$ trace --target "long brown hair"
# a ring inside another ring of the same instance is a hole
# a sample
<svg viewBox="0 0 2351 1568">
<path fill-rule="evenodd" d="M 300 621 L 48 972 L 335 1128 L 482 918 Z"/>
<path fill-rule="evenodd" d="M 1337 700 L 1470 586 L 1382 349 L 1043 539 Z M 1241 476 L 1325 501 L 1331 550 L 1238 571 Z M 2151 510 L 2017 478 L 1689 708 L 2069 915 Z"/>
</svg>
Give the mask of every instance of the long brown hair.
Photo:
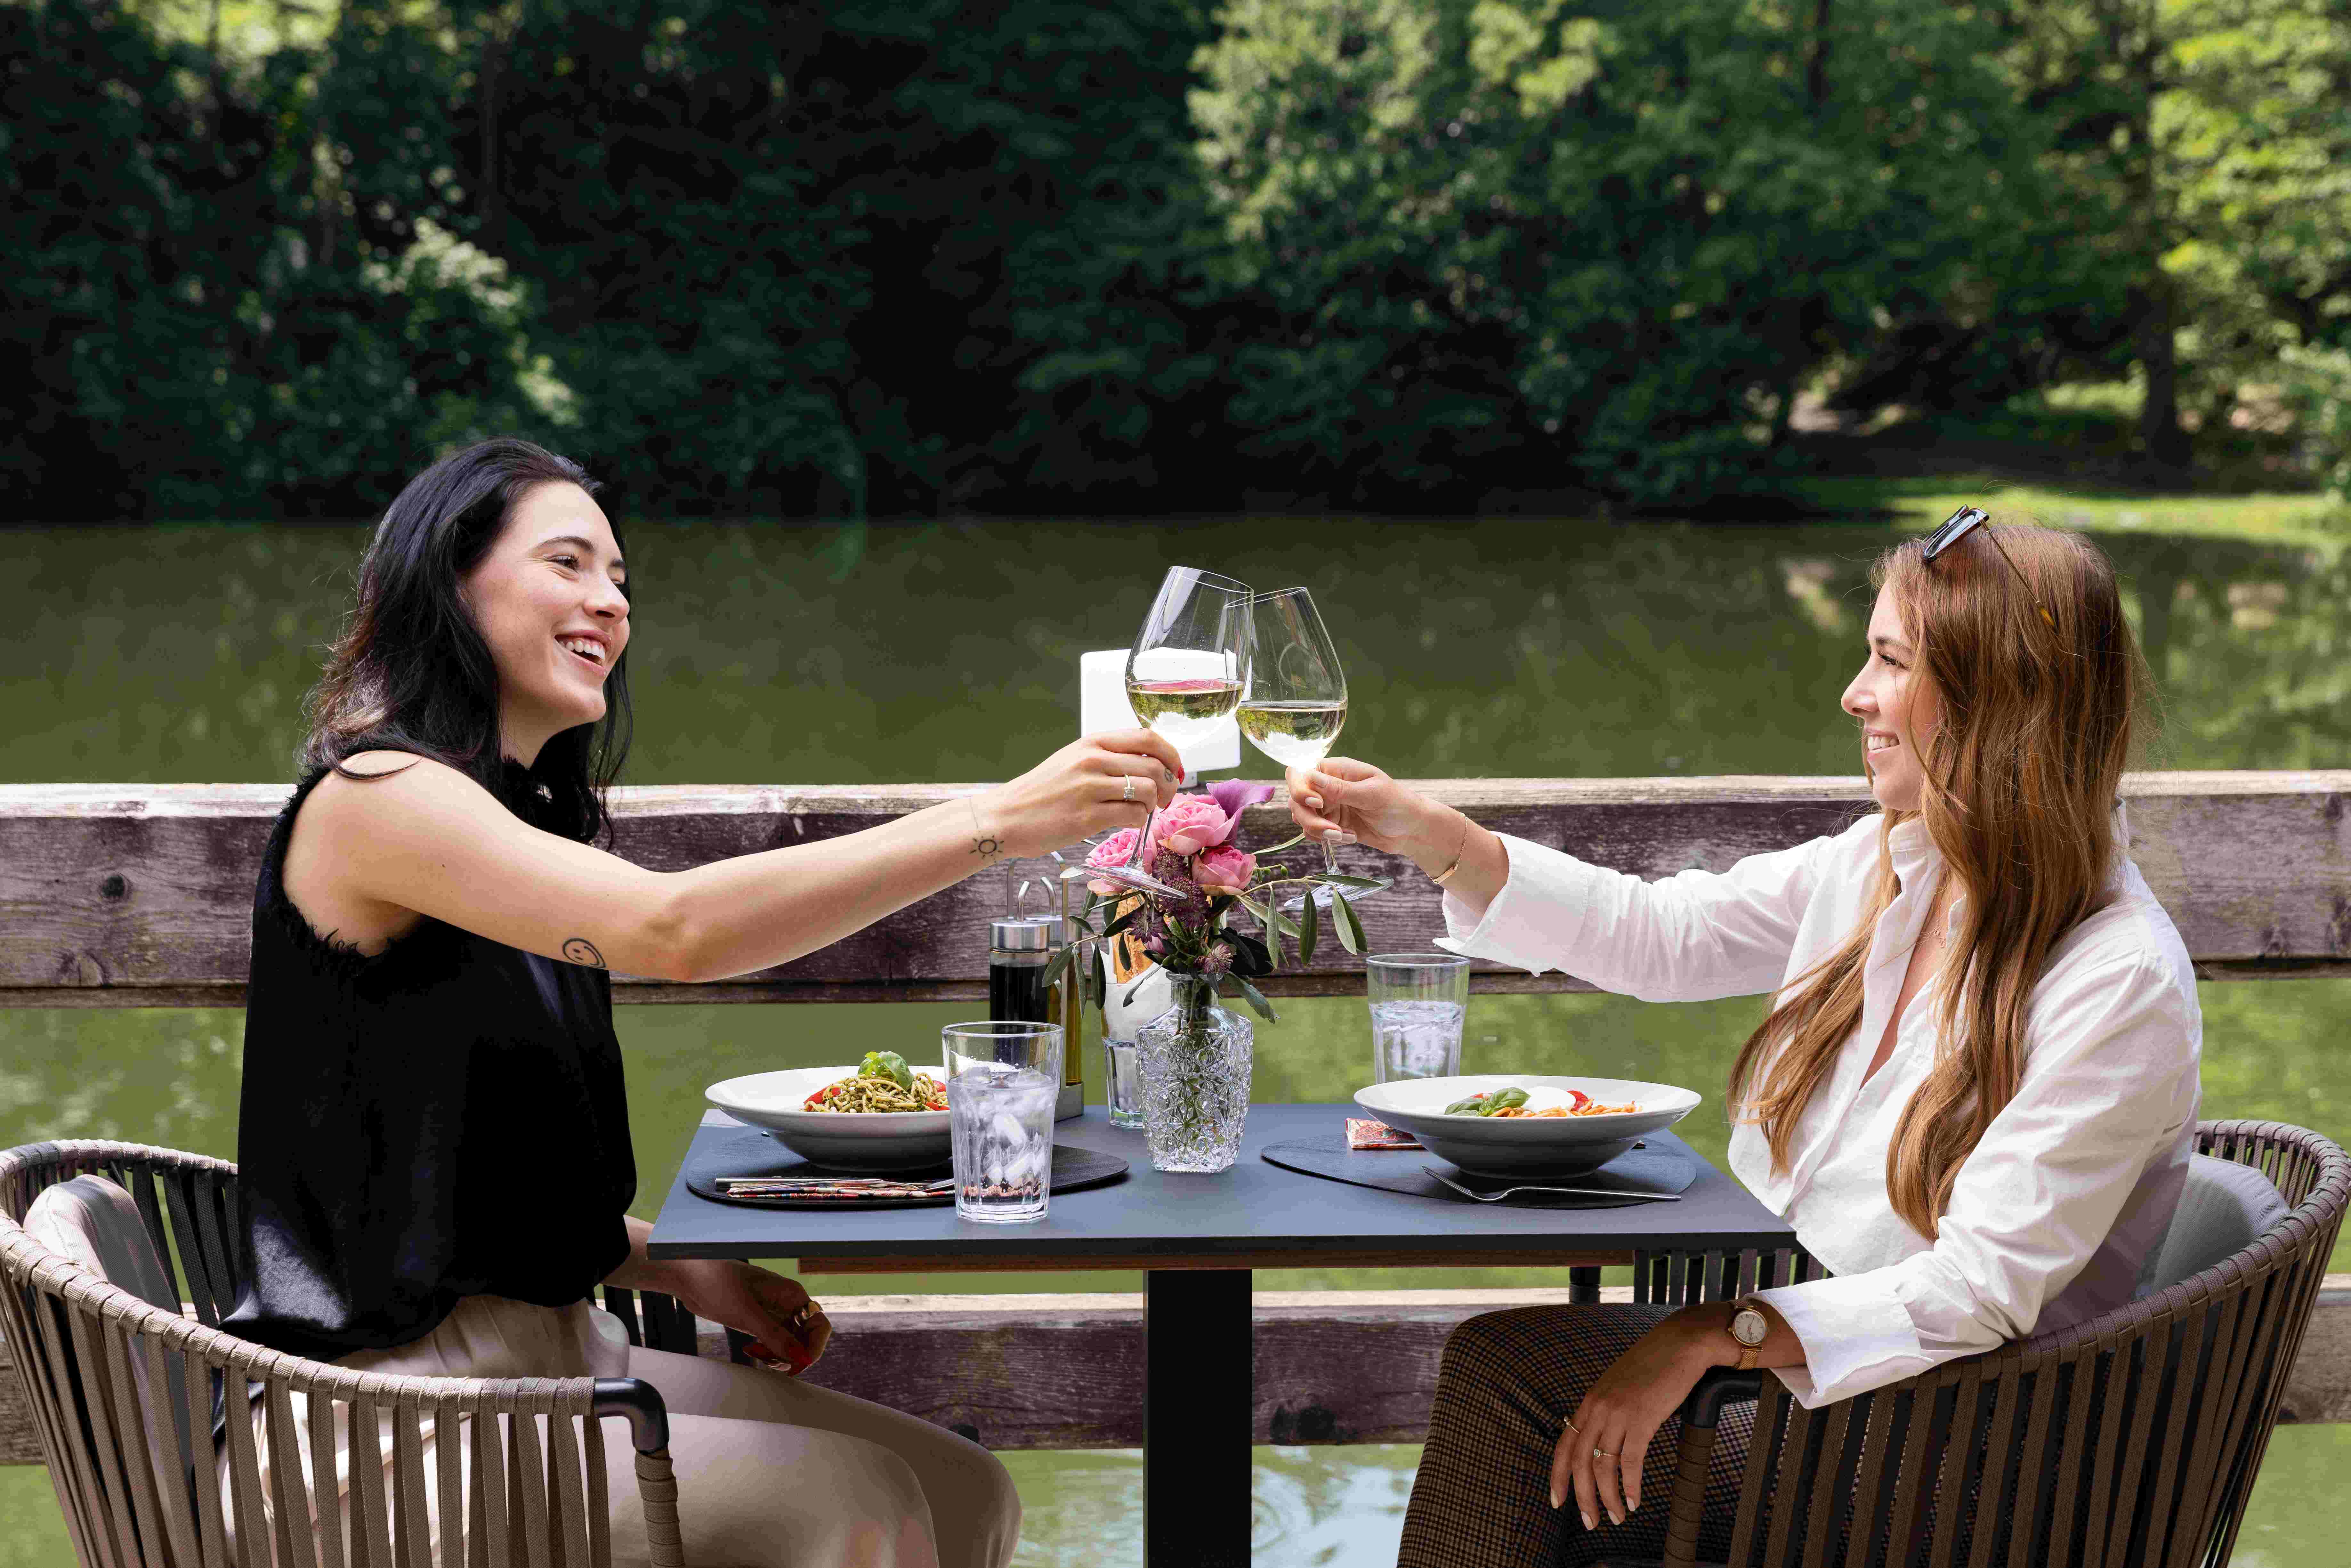
<svg viewBox="0 0 2351 1568">
<path fill-rule="evenodd" d="M 1931 1239 L 1965 1159 L 2016 1092 L 2026 1059 L 2028 1002 L 2056 942 L 2101 904 L 2119 852 L 2111 820 L 2147 682 L 2108 559 L 2090 540 L 2068 531 L 1992 523 L 1928 563 L 1917 540 L 1886 552 L 1873 569 L 1873 583 L 1892 591 L 1914 652 L 1910 687 L 1939 704 L 1939 724 L 1915 738 L 1926 778 L 1917 811 L 1884 813 L 1876 883 L 1854 931 L 1834 954 L 1789 981 L 1733 1064 L 1729 1098 L 1736 1115 L 1765 1128 L 1776 1170 L 1788 1168 L 1797 1123 L 1862 1018 L 1865 958 L 1877 921 L 1897 892 L 1888 841 L 1893 829 L 1917 816 L 1965 895 L 1960 928 L 1938 967 L 1942 1002 L 1935 1063 L 1902 1113 L 1886 1155 L 1886 1183 L 1895 1213 Z"/>
</svg>

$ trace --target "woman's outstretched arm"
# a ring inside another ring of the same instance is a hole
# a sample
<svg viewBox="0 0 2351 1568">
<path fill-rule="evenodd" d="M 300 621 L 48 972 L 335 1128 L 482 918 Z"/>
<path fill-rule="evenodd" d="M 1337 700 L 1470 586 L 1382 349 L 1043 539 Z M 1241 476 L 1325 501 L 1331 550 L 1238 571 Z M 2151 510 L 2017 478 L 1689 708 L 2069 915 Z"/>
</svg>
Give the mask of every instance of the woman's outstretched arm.
<svg viewBox="0 0 2351 1568">
<path fill-rule="evenodd" d="M 1561 968 L 1605 989 L 1653 1000 L 1689 1000 L 1769 991 L 1782 984 L 1826 856 L 1851 855 L 1853 875 L 1865 874 L 1876 854 L 1875 825 L 1781 851 L 1749 856 L 1719 874 L 1693 869 L 1654 882 L 1585 862 L 1562 852 L 1492 832 L 1365 763 L 1335 757 L 1289 775 L 1292 817 L 1311 836 L 1340 831 L 1376 848 L 1405 855 L 1446 887 L 1445 913 L 1449 933 L 1440 946 L 1535 971 Z"/>
<path fill-rule="evenodd" d="M 382 775 L 361 782 L 330 775 L 305 804 L 296 834 L 312 841 L 340 900 L 414 912 L 529 952 L 653 978 L 695 981 L 754 972 L 824 946 L 1004 857 L 1038 854 L 1109 828 L 1134 825 L 1173 797 L 1180 758 L 1161 737 L 1139 729 L 1084 738 L 1011 782 L 853 834 L 719 861 L 682 872 L 655 872 L 520 821 L 468 776 L 439 763 L 400 753 L 363 753 L 348 760 L 353 770 Z"/>
</svg>

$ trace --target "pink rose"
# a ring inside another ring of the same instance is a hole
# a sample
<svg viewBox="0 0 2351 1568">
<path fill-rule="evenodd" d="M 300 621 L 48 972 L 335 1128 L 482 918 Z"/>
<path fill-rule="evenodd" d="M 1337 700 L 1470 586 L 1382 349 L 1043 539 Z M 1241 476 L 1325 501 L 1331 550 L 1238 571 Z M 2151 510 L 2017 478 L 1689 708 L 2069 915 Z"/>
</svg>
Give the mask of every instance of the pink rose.
<svg viewBox="0 0 2351 1568">
<path fill-rule="evenodd" d="M 1194 862 L 1194 875 L 1201 888 L 1207 893 L 1238 894 L 1246 891 L 1256 871 L 1255 856 L 1228 845 L 1216 846 L 1202 852 Z"/>
<path fill-rule="evenodd" d="M 1089 852 L 1085 863 L 1093 867 L 1123 865 L 1134 851 L 1140 830 L 1129 828 L 1113 832 Z M 1087 885 L 1096 895 L 1107 896 L 1121 891 L 1119 885 L 1102 879 L 1090 879 Z"/>
<path fill-rule="evenodd" d="M 1201 851 L 1224 842 L 1231 831 L 1232 821 L 1212 797 L 1203 794 L 1181 794 L 1152 821 L 1155 841 L 1162 849 L 1185 856 L 1197 855 Z"/>
</svg>

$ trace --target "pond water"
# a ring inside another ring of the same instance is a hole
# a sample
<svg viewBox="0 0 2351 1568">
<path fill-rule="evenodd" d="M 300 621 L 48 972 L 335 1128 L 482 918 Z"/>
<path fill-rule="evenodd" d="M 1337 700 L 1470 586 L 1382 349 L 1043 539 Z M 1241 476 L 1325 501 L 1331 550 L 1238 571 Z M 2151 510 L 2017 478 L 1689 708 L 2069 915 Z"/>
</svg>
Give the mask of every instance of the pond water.
<svg viewBox="0 0 2351 1568">
<path fill-rule="evenodd" d="M 810 783 L 995 780 L 1019 771 L 1074 734 L 1077 654 L 1125 643 L 1151 582 L 1179 558 L 1263 584 L 1311 583 L 1347 664 L 1353 702 L 1343 748 L 1408 778 L 1859 772 L 1854 731 L 1835 707 L 1869 612 L 1868 561 L 1896 536 L 1869 525 L 1734 528 L 1651 522 L 1222 518 L 1151 525 L 1061 520 L 890 526 L 624 523 L 632 580 L 637 737 L 625 783 Z M 0 782 L 289 780 L 301 702 L 343 608 L 365 530 L 274 526 L 0 531 L 0 567 L 19 609 L 0 624 Z M 2158 680 L 2162 724 L 2143 765 L 2161 768 L 2351 767 L 2351 565 L 2314 549 L 2140 533 L 2105 535 Z M 0 1010 L 0 1146 L 47 1136 L 118 1136 L 233 1156 L 241 1012 Z M 951 1005 L 622 1008 L 640 1182 L 637 1213 L 651 1216 L 669 1186 L 708 1082 L 745 1071 L 845 1060 L 878 1044 L 933 1055 L 938 1026 L 971 1009 Z M 1754 999 L 1661 1007 L 1600 996 L 1474 998 L 1465 1055 L 1470 1071 L 1522 1061 L 1514 1042 L 1540 1038 L 1558 1070 L 1684 1082 L 1711 1099 L 1681 1130 L 1719 1160 L 1728 1132 L 1715 1108 L 1730 1056 L 1761 1013 Z M 2351 1071 L 2338 1045 L 2351 1019 L 2351 980 L 2206 985 L 2205 1115 L 2277 1117 L 2340 1136 L 2351 1129 Z M 1263 1450 L 1259 1562 L 1343 1561 L 1392 1541 L 1414 1449 Z M 1028 1455 L 1019 1460 L 1033 1515 L 1024 1562 L 1124 1551 L 1102 1527 L 1134 1517 L 1132 1456 Z M 1367 1024 L 1360 1001 L 1294 999 L 1258 1035 L 1257 1094 L 1266 1100 L 1342 1100 L 1366 1077 Z M 2257 1496 L 2263 1541 L 2290 1547 L 2309 1490 L 2273 1484 L 2302 1456 L 2346 1452 L 2328 1428 L 2281 1432 Z M 1260 1289 L 1554 1283 L 1538 1270 L 1322 1270 L 1261 1274 Z M 1138 1276 L 826 1279 L 820 1290 L 1140 1289 Z M 0 1474 L 0 1539 L 13 1515 L 54 1526 L 45 1484 Z"/>
</svg>

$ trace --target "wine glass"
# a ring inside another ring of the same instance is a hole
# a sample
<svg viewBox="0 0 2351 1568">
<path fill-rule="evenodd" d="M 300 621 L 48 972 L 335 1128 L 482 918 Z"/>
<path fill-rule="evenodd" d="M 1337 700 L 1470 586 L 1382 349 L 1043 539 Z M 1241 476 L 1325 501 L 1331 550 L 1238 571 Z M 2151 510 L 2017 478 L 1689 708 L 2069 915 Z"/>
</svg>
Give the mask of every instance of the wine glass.
<svg viewBox="0 0 2351 1568">
<path fill-rule="evenodd" d="M 1259 751 L 1282 768 L 1318 766 L 1330 752 L 1344 725 L 1349 699 L 1339 656 L 1307 589 L 1298 587 L 1255 595 L 1249 606 L 1253 654 L 1249 678 L 1237 712 L 1241 733 Z M 1327 839 L 1322 844 L 1326 872 L 1337 873 L 1334 850 Z M 1326 884 L 1314 889 L 1311 895 L 1326 906 L 1335 891 Z M 1285 911 L 1303 907 L 1303 895 L 1285 903 Z M 1384 879 L 1379 885 L 1358 893 L 1357 897 L 1389 886 Z"/>
<path fill-rule="evenodd" d="M 1137 717 L 1180 749 L 1213 737 L 1220 727 L 1230 723 L 1250 671 L 1250 591 L 1246 584 L 1197 568 L 1171 567 L 1130 649 L 1124 675 L 1128 700 Z M 1123 866 L 1088 868 L 1091 876 L 1172 897 L 1178 892 L 1141 869 L 1148 846 L 1141 831 Z"/>
</svg>

